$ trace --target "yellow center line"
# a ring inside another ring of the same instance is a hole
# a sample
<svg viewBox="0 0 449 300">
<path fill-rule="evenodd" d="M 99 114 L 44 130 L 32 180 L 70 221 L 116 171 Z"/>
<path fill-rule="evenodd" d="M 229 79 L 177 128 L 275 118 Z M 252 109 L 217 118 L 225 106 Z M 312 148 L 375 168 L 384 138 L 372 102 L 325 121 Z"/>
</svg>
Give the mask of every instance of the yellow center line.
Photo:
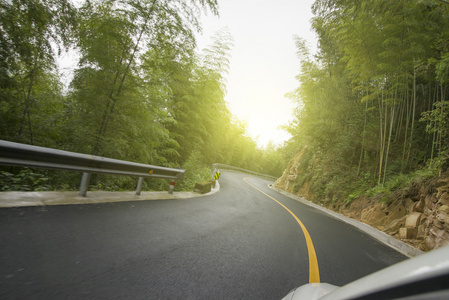
<svg viewBox="0 0 449 300">
<path fill-rule="evenodd" d="M 308 251 L 309 263 L 309 283 L 320 283 L 320 279 L 318 263 L 316 253 L 313 244 L 312 240 L 305 226 L 293 212 L 284 205 L 274 198 L 264 192 L 250 183 L 246 180 L 248 177 L 242 179 L 249 185 L 271 199 L 280 205 L 290 213 L 295 219 L 300 226 L 304 234 L 306 241 Z"/>
</svg>

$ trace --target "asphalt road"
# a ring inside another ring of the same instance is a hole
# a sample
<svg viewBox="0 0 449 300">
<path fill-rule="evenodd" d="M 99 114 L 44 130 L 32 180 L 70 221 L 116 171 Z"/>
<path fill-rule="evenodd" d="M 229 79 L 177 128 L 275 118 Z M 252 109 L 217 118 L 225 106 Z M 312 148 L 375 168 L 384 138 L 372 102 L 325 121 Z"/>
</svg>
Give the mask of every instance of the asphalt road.
<svg viewBox="0 0 449 300">
<path fill-rule="evenodd" d="M 0 299 L 280 299 L 293 288 L 308 282 L 309 265 L 307 248 L 303 232 L 297 222 L 286 209 L 245 182 L 243 178 L 290 209 L 303 223 L 311 236 L 317 255 L 321 281 L 337 285 L 342 285 L 407 258 L 349 225 L 282 195 L 268 188 L 270 181 L 240 173 L 224 171 L 220 179 L 221 190 L 214 195 L 182 200 L 170 200 L 0 209 Z"/>
</svg>

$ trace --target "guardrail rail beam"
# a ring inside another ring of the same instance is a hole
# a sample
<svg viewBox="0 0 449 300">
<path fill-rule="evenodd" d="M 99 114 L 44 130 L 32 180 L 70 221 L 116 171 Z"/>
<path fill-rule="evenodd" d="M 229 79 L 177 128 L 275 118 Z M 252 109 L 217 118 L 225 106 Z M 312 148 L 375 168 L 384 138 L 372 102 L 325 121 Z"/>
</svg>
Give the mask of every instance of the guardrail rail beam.
<svg viewBox="0 0 449 300">
<path fill-rule="evenodd" d="M 91 174 L 98 173 L 117 175 L 137 176 L 140 178 L 136 192 L 137 196 L 140 194 L 144 177 L 149 177 L 176 180 L 184 180 L 185 169 L 177 169 L 138 163 L 72 152 L 42 147 L 23 144 L 0 140 L 0 165 L 4 165 L 50 169 L 65 170 L 83 172 L 79 193 L 81 196 L 85 197 L 87 193 Z"/>
</svg>

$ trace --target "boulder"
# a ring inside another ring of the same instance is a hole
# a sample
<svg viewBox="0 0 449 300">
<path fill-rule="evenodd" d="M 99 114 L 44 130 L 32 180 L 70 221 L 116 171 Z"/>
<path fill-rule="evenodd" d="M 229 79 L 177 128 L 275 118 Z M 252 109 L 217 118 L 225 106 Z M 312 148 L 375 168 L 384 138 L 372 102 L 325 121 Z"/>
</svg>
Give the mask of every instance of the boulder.
<svg viewBox="0 0 449 300">
<path fill-rule="evenodd" d="M 425 233 L 426 227 L 425 225 L 422 225 L 418 226 L 416 238 L 422 240 L 425 238 Z"/>
<path fill-rule="evenodd" d="M 201 193 L 199 194 L 204 194 L 210 192 L 211 190 L 211 182 L 209 181 L 202 181 L 195 184 L 194 192 Z"/>
<path fill-rule="evenodd" d="M 427 237 L 426 235 L 425 242 L 428 249 L 434 249 L 436 244 L 434 237 L 433 237 L 429 235 Z"/>
<path fill-rule="evenodd" d="M 435 206 L 436 199 L 435 196 L 431 195 L 427 195 L 425 199 L 425 203 L 426 207 L 427 207 L 431 210 L 433 210 Z"/>
<path fill-rule="evenodd" d="M 404 221 L 406 217 L 405 216 L 394 220 L 390 223 L 388 227 L 391 232 L 395 232 L 399 230 L 399 228 L 403 226 L 404 222 Z"/>
<path fill-rule="evenodd" d="M 404 201 L 405 202 L 404 205 L 406 209 L 407 213 L 412 213 L 412 209 L 415 203 L 415 201 L 414 201 L 410 198 L 405 198 Z"/>
<path fill-rule="evenodd" d="M 407 216 L 405 224 L 405 227 L 410 228 L 416 228 L 420 225 L 423 214 L 418 212 L 415 212 Z"/>
<path fill-rule="evenodd" d="M 415 228 L 411 228 L 403 227 L 399 229 L 399 238 L 402 239 L 414 239 L 416 235 L 417 230 Z"/>
<path fill-rule="evenodd" d="M 424 211 L 425 202 L 421 200 L 416 202 L 415 202 L 412 208 L 413 213 L 414 212 L 418 212 L 423 213 Z"/>
</svg>

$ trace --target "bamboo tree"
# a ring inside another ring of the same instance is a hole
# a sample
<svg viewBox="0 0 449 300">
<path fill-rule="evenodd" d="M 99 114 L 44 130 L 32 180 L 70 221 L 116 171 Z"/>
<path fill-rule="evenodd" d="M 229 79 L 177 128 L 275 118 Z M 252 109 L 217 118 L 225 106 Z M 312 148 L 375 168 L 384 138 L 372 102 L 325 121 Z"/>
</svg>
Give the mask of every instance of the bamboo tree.
<svg viewBox="0 0 449 300">
<path fill-rule="evenodd" d="M 364 147 L 363 147 L 365 139 L 366 133 L 367 118 L 368 108 L 368 99 L 366 99 L 365 102 L 364 118 L 363 127 L 363 132 L 361 145 L 361 149 L 360 153 L 359 162 L 357 170 L 357 176 L 359 176 L 361 168 L 364 150 Z"/>
<path fill-rule="evenodd" d="M 412 107 L 413 107 L 411 126 L 410 136 L 409 143 L 409 147 L 406 161 L 408 162 L 410 158 L 410 156 L 412 145 L 413 140 L 414 124 L 415 119 L 416 103 L 417 99 L 415 98 L 417 97 L 416 92 L 417 94 L 416 87 L 416 68 L 414 68 L 413 79 L 413 103 Z"/>
<path fill-rule="evenodd" d="M 6 107 L 14 107 L 13 101 L 17 101 L 22 107 L 19 120 L 13 123 L 19 125 L 14 134 L 10 134 L 7 138 L 34 144 L 31 110 L 35 88 L 38 77 L 55 71 L 54 59 L 56 47 L 60 52 L 61 47 L 68 47 L 71 42 L 71 31 L 76 26 L 75 15 L 75 10 L 70 1 L 55 0 L 49 3 L 42 1 L 13 0 L 9 2 L 0 2 L 0 44 L 2 49 L 0 53 L 0 62 L 1 68 L 0 85 L 2 89 L 0 96 L 0 101 L 4 103 Z M 12 89 L 8 96 L 2 97 L 8 88 Z M 6 111 L 5 115 L 15 115 L 16 111 Z M 22 86 L 26 86 L 26 90 L 17 94 Z M 29 138 L 23 137 L 27 129 Z"/>
<path fill-rule="evenodd" d="M 437 69 L 446 70 L 446 61 L 442 59 L 447 51 L 444 41 L 449 37 L 446 8 L 436 2 L 419 2 L 410 0 L 396 1 L 363 1 L 319 0 L 313 6 L 314 18 L 311 24 L 318 36 L 319 46 L 315 70 L 302 68 L 303 75 L 299 76 L 301 87 L 297 90 L 295 98 L 301 99 L 298 107 L 300 111 L 294 127 L 289 129 L 293 134 L 294 144 L 305 146 L 314 153 L 316 167 L 310 175 L 315 181 L 315 191 L 330 190 L 329 186 L 345 178 L 352 178 L 369 173 L 375 185 L 385 184 L 392 175 L 402 172 L 407 172 L 419 166 L 423 162 L 418 157 L 429 148 L 429 156 L 440 148 L 441 139 L 438 132 L 432 132 L 435 136 L 434 150 L 424 145 L 427 138 L 423 133 L 423 128 L 416 122 L 416 118 L 426 111 L 430 91 L 426 87 L 433 82 Z M 360 130 L 357 136 L 345 129 L 334 131 L 332 135 L 328 135 L 328 126 L 316 121 L 321 118 L 335 128 L 340 120 L 329 110 L 338 111 L 344 104 L 337 96 L 343 85 L 352 91 L 352 95 L 360 94 L 361 87 L 366 86 L 366 95 L 362 97 L 362 105 L 356 104 L 346 108 L 355 111 L 361 110 L 361 114 L 344 114 L 349 123 L 360 124 Z M 341 155 L 342 151 L 337 149 L 349 149 L 344 143 L 339 143 L 346 139 L 352 140 L 360 150 L 357 167 L 349 170 L 333 168 L 332 165 L 346 165 L 351 166 L 354 159 L 354 151 L 349 155 Z M 326 85 L 328 77 L 337 81 L 341 78 L 348 78 L 337 87 L 330 84 Z M 438 105 L 439 112 L 433 109 L 432 118 L 444 114 Z M 427 122 L 438 131 L 442 129 L 433 120 Z M 337 152 L 344 158 L 344 164 L 335 161 Z M 328 139 L 334 143 L 331 149 L 323 139 Z M 375 103 L 369 113 L 367 113 L 369 103 Z M 439 87 L 437 100 L 444 91 Z M 319 93 L 324 86 L 327 93 Z M 376 147 L 367 147 L 375 143 Z M 441 145 L 443 153 L 445 145 Z M 351 137 L 358 136 L 358 140 Z M 327 174 L 333 173 L 332 177 Z"/>
<path fill-rule="evenodd" d="M 193 30 L 199 29 L 197 8 L 210 9 L 213 13 L 217 13 L 217 4 L 215 0 L 203 1 L 189 1 L 179 0 L 170 2 L 153 0 L 125 1 L 106 0 L 95 3 L 87 2 L 82 8 L 84 19 L 83 24 L 87 24 L 79 32 L 79 44 L 82 54 L 81 62 L 85 67 L 90 68 L 98 65 L 107 79 L 109 90 L 104 97 L 104 104 L 93 148 L 93 153 L 98 154 L 104 146 L 103 142 L 106 137 L 111 121 L 115 113 L 118 101 L 123 101 L 123 90 L 129 88 L 125 82 L 138 80 L 139 74 L 138 67 L 143 50 L 152 48 L 155 40 L 163 33 L 169 32 L 172 43 L 178 43 L 177 40 L 191 40 L 190 44 L 194 45 Z M 105 39 L 109 47 L 108 55 L 104 56 L 100 48 Z M 96 28 L 100 28 L 99 33 Z"/>
</svg>

